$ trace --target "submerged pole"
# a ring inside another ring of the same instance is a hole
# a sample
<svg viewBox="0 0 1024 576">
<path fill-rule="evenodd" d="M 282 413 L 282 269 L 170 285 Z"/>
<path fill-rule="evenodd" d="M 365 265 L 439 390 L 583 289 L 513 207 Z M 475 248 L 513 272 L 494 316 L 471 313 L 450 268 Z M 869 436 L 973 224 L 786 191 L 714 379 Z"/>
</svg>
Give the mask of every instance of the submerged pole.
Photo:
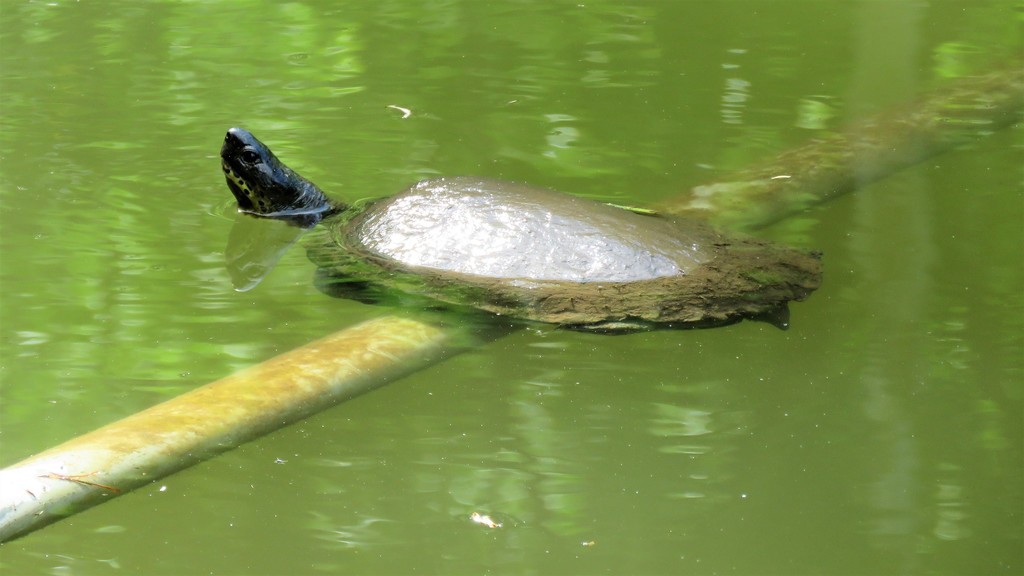
<svg viewBox="0 0 1024 576">
<path fill-rule="evenodd" d="M 784 152 L 764 163 L 728 175 L 717 181 L 697 186 L 661 203 L 657 210 L 676 216 L 702 218 L 717 226 L 730 229 L 752 229 L 765 226 L 846 193 L 907 167 L 1021 121 L 1024 104 L 1024 62 L 1014 58 L 1009 67 L 982 75 L 960 79 L 925 96 L 916 103 L 868 118 L 843 131 Z"/>
<path fill-rule="evenodd" d="M 412 320 L 386 316 L 343 330 L 76 438 L 0 470 L 0 542 L 7 541 L 112 498 L 277 429 L 331 405 L 342 402 L 438 360 L 451 350 L 451 336 L 441 329 Z"/>
</svg>

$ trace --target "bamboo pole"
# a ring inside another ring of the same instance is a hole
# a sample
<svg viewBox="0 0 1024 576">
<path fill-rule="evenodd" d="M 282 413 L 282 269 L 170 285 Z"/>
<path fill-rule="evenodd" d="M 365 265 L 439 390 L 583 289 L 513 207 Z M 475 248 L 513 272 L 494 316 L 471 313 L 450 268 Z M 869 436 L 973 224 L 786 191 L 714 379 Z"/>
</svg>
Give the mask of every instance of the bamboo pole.
<svg viewBox="0 0 1024 576">
<path fill-rule="evenodd" d="M 0 542 L 4 542 L 129 491 L 333 405 L 380 386 L 393 379 L 441 359 L 453 349 L 450 335 L 438 328 L 408 319 L 384 317 L 343 330 L 76 438 L 0 471 Z"/>
</svg>

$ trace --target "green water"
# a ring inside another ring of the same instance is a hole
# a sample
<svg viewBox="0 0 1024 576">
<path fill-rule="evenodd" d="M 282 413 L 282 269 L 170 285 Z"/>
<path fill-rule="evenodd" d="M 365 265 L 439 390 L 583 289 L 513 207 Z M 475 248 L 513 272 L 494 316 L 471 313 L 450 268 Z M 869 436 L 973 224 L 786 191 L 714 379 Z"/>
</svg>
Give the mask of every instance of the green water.
<svg viewBox="0 0 1024 576">
<path fill-rule="evenodd" d="M 612 337 L 539 328 L 520 331 L 0 548 L 3 574 L 1020 574 L 1024 567 L 1024 259 L 1024 134 L 1019 126 L 926 162 L 760 233 L 825 253 L 826 284 L 806 302 L 795 305 L 789 332 L 752 322 L 711 330 L 654 332 Z M 395 311 L 325 296 L 312 285 L 312 267 L 296 248 L 256 290 L 235 293 L 222 262 L 233 210 L 216 155 L 225 129 L 242 124 L 270 144 L 282 159 L 339 198 L 376 197 L 437 174 L 467 174 L 519 180 L 627 204 L 645 205 L 841 127 L 847 120 L 899 104 L 1020 49 L 1021 7 L 1013 1 L 937 2 L 403 1 L 302 3 L 2 2 L 0 11 L 0 464 L 6 464 L 345 326 Z M 503 529 L 490 531 L 467 520 L 474 510 L 503 520 Z"/>
</svg>

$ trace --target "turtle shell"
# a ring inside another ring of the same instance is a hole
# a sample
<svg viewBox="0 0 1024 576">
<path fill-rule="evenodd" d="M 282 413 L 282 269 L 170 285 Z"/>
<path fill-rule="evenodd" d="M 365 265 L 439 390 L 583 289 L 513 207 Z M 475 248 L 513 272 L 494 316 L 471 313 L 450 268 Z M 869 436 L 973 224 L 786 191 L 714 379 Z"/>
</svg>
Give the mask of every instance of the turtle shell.
<svg viewBox="0 0 1024 576">
<path fill-rule="evenodd" d="M 714 323 L 765 313 L 807 296 L 821 281 L 818 255 L 751 238 L 731 238 L 698 221 L 679 221 L 642 214 L 562 193 L 513 183 L 474 178 L 442 178 L 420 182 L 400 194 L 354 207 L 327 222 L 327 233 L 308 247 L 311 258 L 334 279 L 367 281 L 448 302 L 476 307 L 493 313 L 567 325 L 600 326 L 645 323 Z"/>
</svg>

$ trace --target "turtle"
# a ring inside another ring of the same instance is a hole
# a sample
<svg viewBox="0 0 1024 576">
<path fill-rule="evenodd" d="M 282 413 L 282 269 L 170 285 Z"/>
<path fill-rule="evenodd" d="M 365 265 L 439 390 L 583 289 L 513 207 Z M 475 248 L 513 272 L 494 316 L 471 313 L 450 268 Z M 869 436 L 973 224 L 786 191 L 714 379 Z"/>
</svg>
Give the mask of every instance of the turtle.
<svg viewBox="0 0 1024 576">
<path fill-rule="evenodd" d="M 371 286 L 381 290 L 424 297 L 443 305 L 474 308 L 505 318 L 605 331 L 721 325 L 747 318 L 788 318 L 788 302 L 803 300 L 821 284 L 820 253 L 721 231 L 698 219 L 677 219 L 633 210 L 527 184 L 471 176 L 443 177 L 421 181 L 394 195 L 346 203 L 328 197 L 320 188 L 283 164 L 267 146 L 245 129 L 228 129 L 221 150 L 222 169 L 240 212 L 264 218 L 288 219 L 318 230 L 305 241 L 308 257 L 318 266 L 320 275 L 340 286 Z"/>
</svg>

